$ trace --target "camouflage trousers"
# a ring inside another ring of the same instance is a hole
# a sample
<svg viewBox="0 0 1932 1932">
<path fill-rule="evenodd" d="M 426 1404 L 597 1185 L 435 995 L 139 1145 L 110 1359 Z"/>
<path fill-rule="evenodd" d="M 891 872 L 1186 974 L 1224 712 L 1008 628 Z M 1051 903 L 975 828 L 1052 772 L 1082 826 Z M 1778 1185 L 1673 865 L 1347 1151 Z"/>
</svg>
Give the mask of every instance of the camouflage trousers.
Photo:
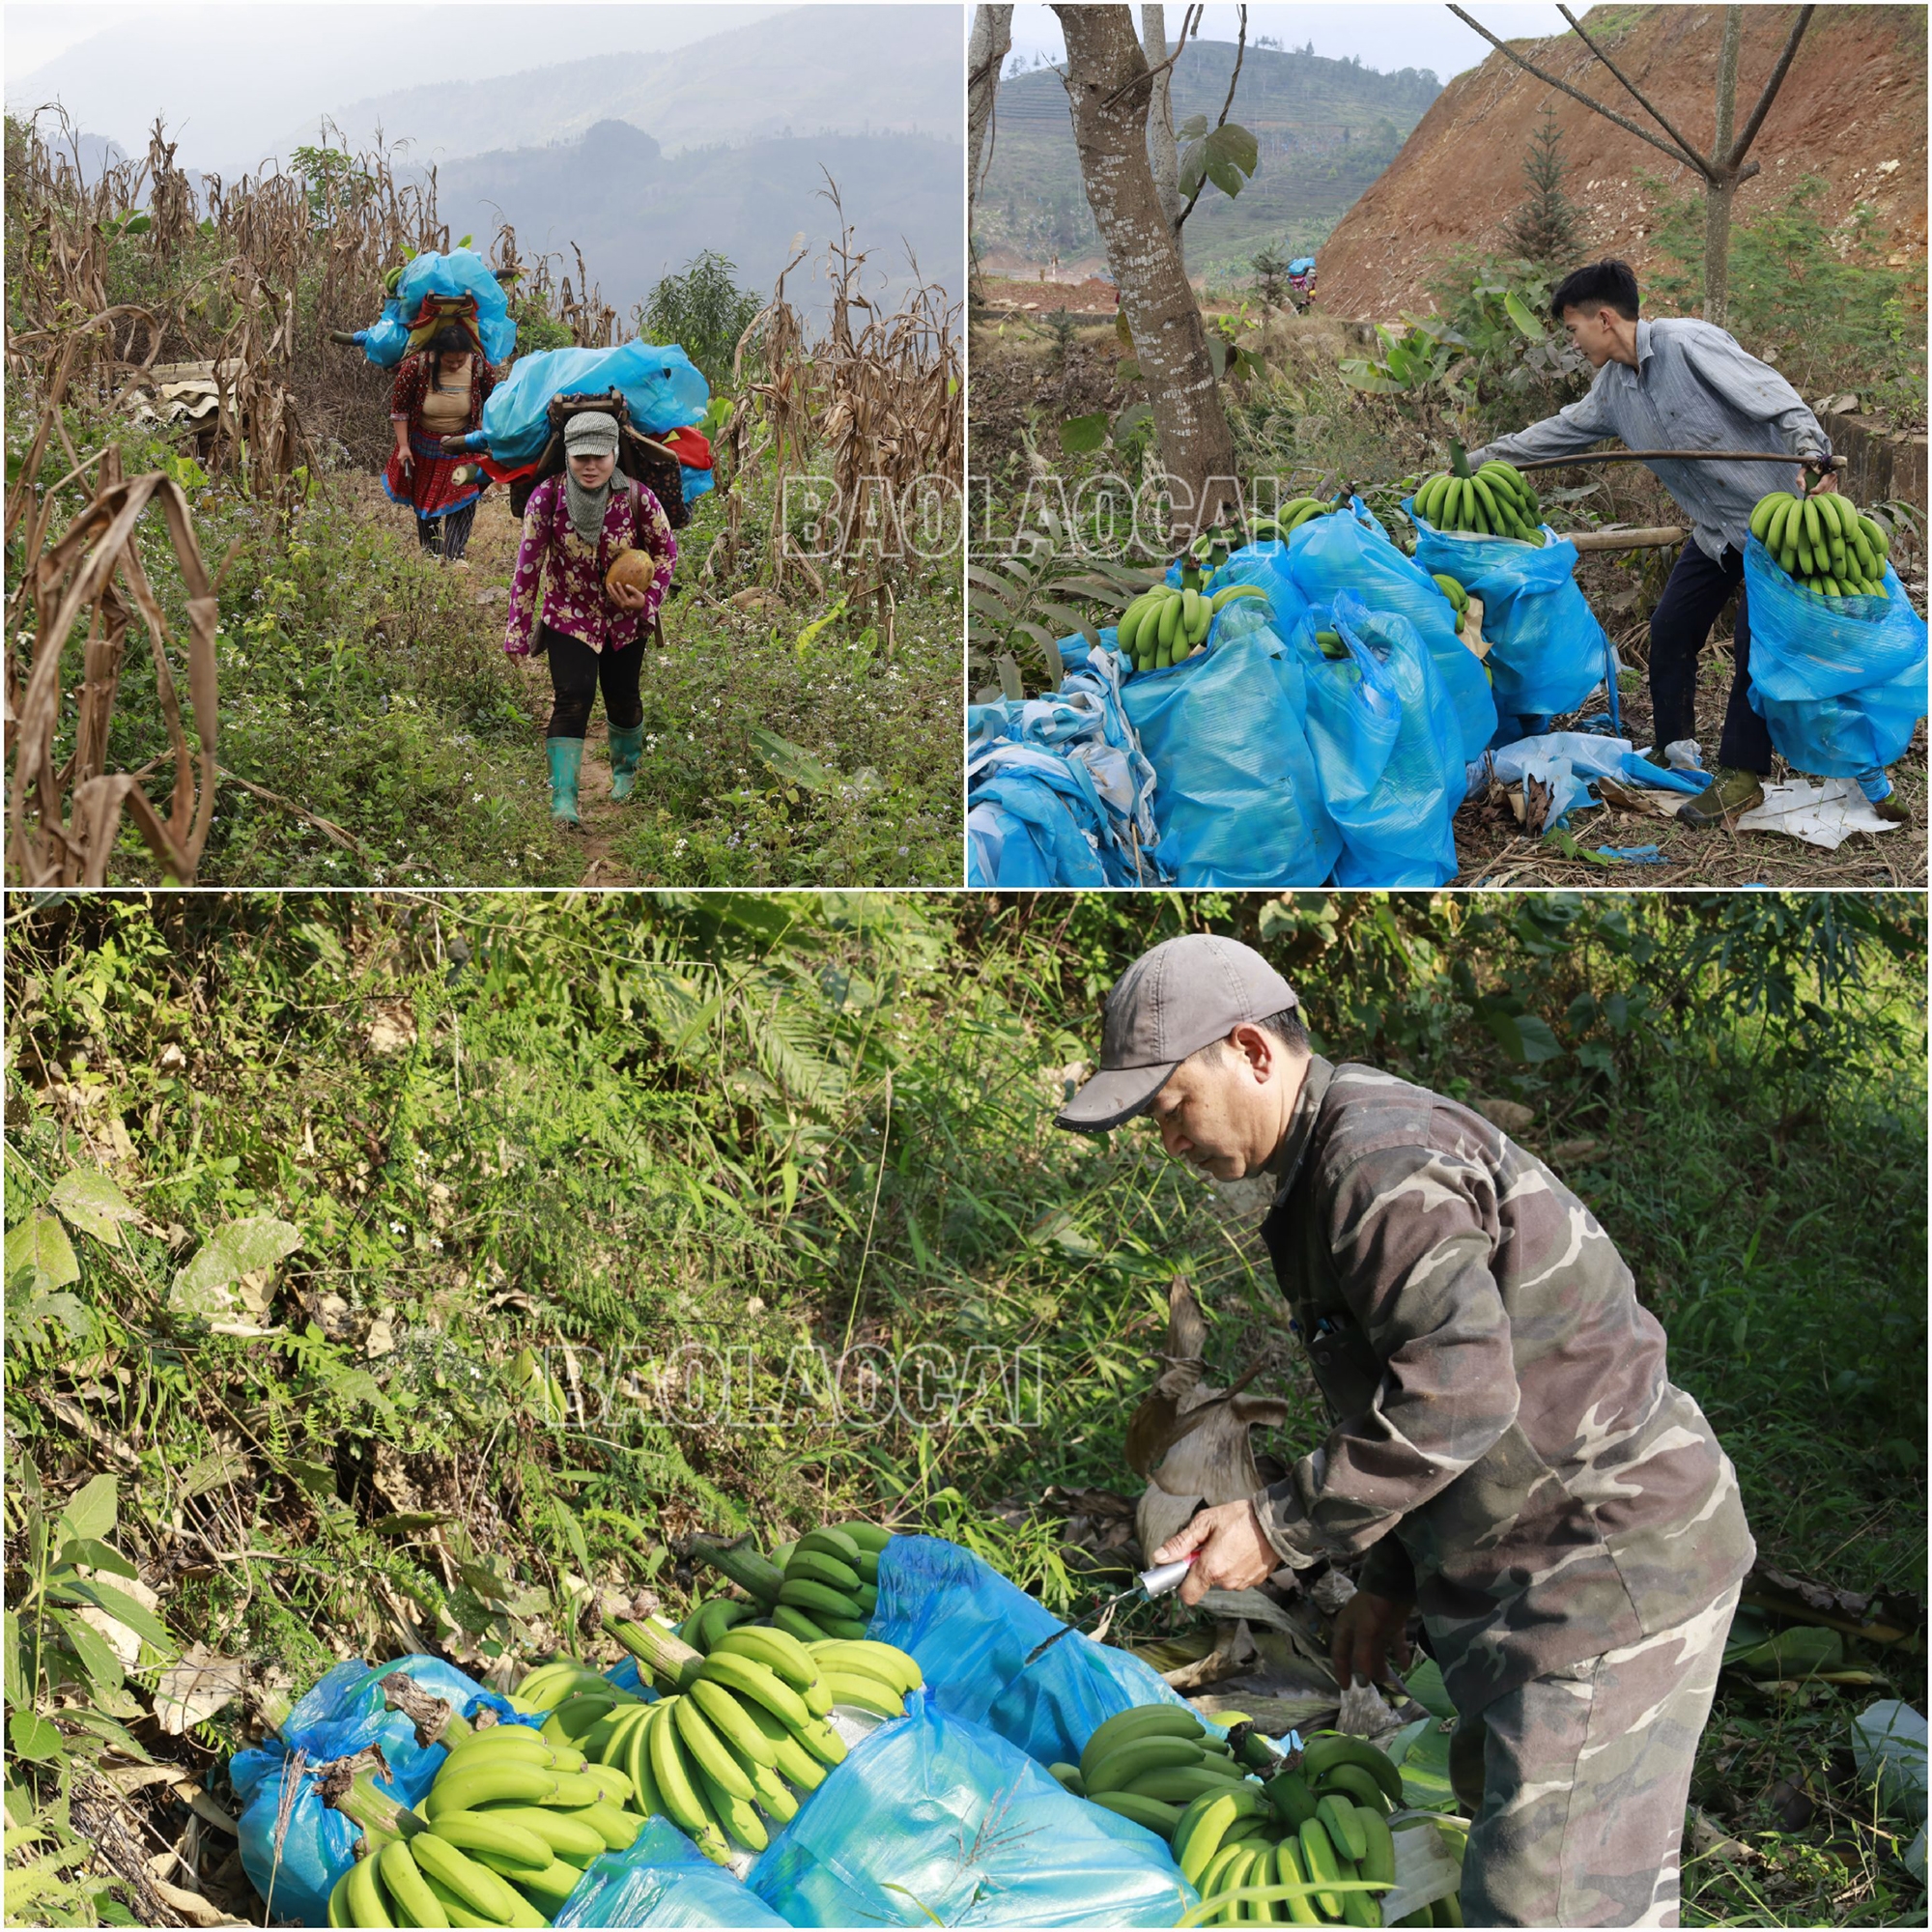
<svg viewBox="0 0 1932 1932">
<path fill-rule="evenodd" d="M 1739 1590 L 1735 1585 L 1704 1611 L 1669 1631 L 1543 1676 L 1494 1700 L 1474 1721 L 1459 1720 L 1452 1737 L 1451 1777 L 1472 1822 L 1460 1897 L 1467 1926 L 1676 1926 L 1679 1922 L 1679 1858 L 1695 1748 L 1708 1717 Z"/>
</svg>

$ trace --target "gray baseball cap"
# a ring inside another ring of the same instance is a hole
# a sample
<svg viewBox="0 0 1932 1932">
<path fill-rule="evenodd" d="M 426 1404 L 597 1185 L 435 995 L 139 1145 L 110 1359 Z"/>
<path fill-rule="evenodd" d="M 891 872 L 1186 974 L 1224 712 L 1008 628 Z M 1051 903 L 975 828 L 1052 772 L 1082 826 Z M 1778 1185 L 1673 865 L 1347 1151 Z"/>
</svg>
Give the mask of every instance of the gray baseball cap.
<svg viewBox="0 0 1932 1932">
<path fill-rule="evenodd" d="M 604 412 L 582 412 L 570 417 L 563 432 L 566 451 L 572 454 L 615 454 L 619 443 L 618 424 L 613 416 Z"/>
<path fill-rule="evenodd" d="M 1238 942 L 1215 935 L 1190 934 L 1162 942 L 1131 964 L 1111 991 L 1105 1007 L 1100 1065 L 1057 1117 L 1057 1124 L 1075 1131 L 1104 1132 L 1144 1112 L 1182 1060 L 1244 1023 L 1256 1023 L 1299 1006 L 1298 996 L 1258 952 Z"/>
</svg>

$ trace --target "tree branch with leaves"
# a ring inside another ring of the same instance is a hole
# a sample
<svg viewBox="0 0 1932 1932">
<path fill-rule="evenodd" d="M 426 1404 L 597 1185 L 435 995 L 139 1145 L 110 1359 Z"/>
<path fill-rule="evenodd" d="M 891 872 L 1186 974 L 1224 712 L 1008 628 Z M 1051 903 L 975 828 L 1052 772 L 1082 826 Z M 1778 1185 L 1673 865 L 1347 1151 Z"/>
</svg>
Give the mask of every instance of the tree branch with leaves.
<svg viewBox="0 0 1932 1932">
<path fill-rule="evenodd" d="M 1566 5 L 1557 10 L 1597 62 L 1604 66 L 1662 132 L 1660 136 L 1536 65 L 1488 30 L 1462 8 L 1451 3 L 1448 10 L 1519 67 L 1694 172 L 1706 186 L 1706 223 L 1703 315 L 1706 320 L 1722 327 L 1727 312 L 1729 230 L 1736 186 L 1761 172 L 1761 163 L 1745 159 L 1785 78 L 1816 7 L 1801 6 L 1783 47 L 1742 131 L 1733 136 L 1737 71 L 1744 18 L 1743 6 L 1726 6 L 1717 82 L 1714 136 L 1709 154 L 1699 152 L 1612 60 Z"/>
</svg>

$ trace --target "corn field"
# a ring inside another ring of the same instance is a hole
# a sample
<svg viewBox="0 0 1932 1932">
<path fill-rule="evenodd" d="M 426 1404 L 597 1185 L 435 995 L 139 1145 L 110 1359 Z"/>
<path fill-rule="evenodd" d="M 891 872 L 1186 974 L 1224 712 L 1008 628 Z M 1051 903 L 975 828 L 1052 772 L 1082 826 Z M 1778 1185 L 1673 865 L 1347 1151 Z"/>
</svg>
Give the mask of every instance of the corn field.
<svg viewBox="0 0 1932 1932">
<path fill-rule="evenodd" d="M 890 629 L 893 567 L 904 558 L 911 534 L 900 526 L 925 504 L 926 494 L 957 487 L 964 459 L 964 392 L 959 310 L 939 284 L 919 279 L 895 311 L 886 313 L 863 292 L 866 252 L 858 247 L 834 185 L 827 192 L 839 225 L 826 260 L 833 285 L 826 336 L 811 342 L 784 286 L 806 255 L 796 253 L 740 340 L 732 365 L 738 399 L 724 439 L 733 476 L 768 463 L 774 495 L 782 503 L 788 480 L 829 473 L 838 511 L 832 541 L 822 549 L 845 581 L 847 601 L 878 600 L 882 624 Z M 767 556 L 774 585 L 781 586 L 788 569 L 802 575 L 821 596 L 827 588 L 821 573 L 789 541 L 784 519 L 774 519 Z M 727 527 L 706 564 L 707 575 L 729 571 L 738 563 L 742 504 L 734 494 Z"/>
<path fill-rule="evenodd" d="M 342 851 L 355 838 L 308 806 L 216 765 L 218 573 L 202 563 L 191 511 L 244 506 L 266 556 L 298 544 L 304 505 L 348 503 L 334 477 L 379 469 L 390 450 L 389 372 L 368 364 L 352 338 L 383 312 L 386 277 L 414 254 L 465 245 L 439 212 L 436 170 L 406 168 L 392 149 L 298 148 L 291 164 L 228 181 L 185 169 L 158 120 L 142 156 L 83 170 L 72 127 L 56 109 L 6 122 L 6 369 L 11 435 L 31 452 L 10 480 L 7 501 L 10 877 L 35 885 L 105 884 L 120 824 L 131 820 L 168 877 L 194 880 L 223 780 L 305 821 Z M 877 633 L 891 653 L 899 604 L 928 575 L 910 544 L 956 515 L 965 431 L 960 314 L 941 286 L 915 273 L 912 293 L 888 312 L 833 185 L 828 318 L 810 324 L 787 291 L 796 255 L 741 338 L 712 418 L 719 491 L 701 583 L 735 591 L 754 581 Z M 648 334 L 642 304 L 623 319 L 577 245 L 529 257 L 505 218 L 485 246 L 528 346 L 611 347 Z M 127 644 L 132 629 L 147 634 L 157 681 L 138 771 L 115 771 L 110 740 Z M 801 546 L 785 518 L 787 489 L 802 485 L 837 498 L 819 543 Z M 149 548 L 143 576 L 141 534 L 163 528 L 172 558 Z M 147 787 L 171 773 L 172 797 L 157 805 Z"/>
</svg>

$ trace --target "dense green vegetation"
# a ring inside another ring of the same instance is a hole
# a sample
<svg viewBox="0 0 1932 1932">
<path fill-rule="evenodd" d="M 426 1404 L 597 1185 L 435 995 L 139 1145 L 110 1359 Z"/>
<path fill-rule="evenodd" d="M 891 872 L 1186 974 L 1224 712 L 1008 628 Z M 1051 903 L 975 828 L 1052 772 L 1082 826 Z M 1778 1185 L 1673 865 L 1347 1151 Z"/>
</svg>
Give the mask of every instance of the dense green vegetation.
<svg viewBox="0 0 1932 1932">
<path fill-rule="evenodd" d="M 1251 1229 L 1138 1127 L 1091 1143 L 1052 1128 L 1068 1065 L 1094 1056 L 1100 996 L 1152 938 L 1206 925 L 1260 942 L 1297 984 L 1326 1054 L 1367 1059 L 1458 1095 L 1527 1110 L 1517 1137 L 1552 1161 L 1610 1229 L 1671 1339 L 1671 1375 L 1703 1403 L 1738 1467 L 1764 1560 L 1853 1590 L 1915 1591 L 1925 1569 L 1925 912 L 1918 898 L 1400 895 L 995 898 L 654 895 L 61 897 L 16 913 L 7 945 L 9 1612 L 19 1612 L 43 1556 L 27 1533 L 98 1475 L 119 1480 L 117 1546 L 155 1588 L 165 1632 L 299 1688 L 336 1657 L 427 1645 L 478 1671 L 570 1638 L 597 1589 L 652 1586 L 675 1608 L 695 1585 L 678 1545 L 693 1529 L 781 1531 L 859 1510 L 967 1541 L 1061 1611 L 1089 1601 L 1050 1484 L 1132 1491 L 1122 1433 L 1161 1335 L 1166 1284 L 1187 1271 L 1209 1312 L 1212 1372 L 1262 1361 L 1293 1410 L 1270 1447 L 1304 1454 L 1322 1425 Z M 1741 1865 L 1687 1856 L 1687 1923 L 1922 1923 L 1923 1904 L 1842 1761 L 1846 1717 L 1878 1691 L 1813 1685 L 1776 1698 L 1728 1674 L 1700 1758 L 1695 1799 L 1754 1854 Z M 509 1363 L 532 1345 L 593 1399 L 605 1360 L 662 1374 L 688 1346 L 1030 1351 L 1039 1407 L 913 1423 L 850 1413 L 731 1428 L 634 1400 L 556 1430 L 519 1389 Z M 65 1879 L 17 1849 L 37 1817 L 43 1852 L 71 1842 L 64 1799 L 105 1735 L 215 1775 L 247 1729 L 240 1703 L 174 1739 L 152 1724 L 153 1668 L 114 1681 L 52 1631 L 35 1661 L 9 1617 L 11 1888 L 70 1923 L 117 1913 L 107 1869 L 78 1854 Z M 1922 1648 L 1861 1660 L 1922 1709 Z M 80 1171 L 108 1176 L 135 1218 L 103 1223 Z M 1810 1779 L 1816 1812 L 1793 1825 L 1785 1781 Z"/>
</svg>

